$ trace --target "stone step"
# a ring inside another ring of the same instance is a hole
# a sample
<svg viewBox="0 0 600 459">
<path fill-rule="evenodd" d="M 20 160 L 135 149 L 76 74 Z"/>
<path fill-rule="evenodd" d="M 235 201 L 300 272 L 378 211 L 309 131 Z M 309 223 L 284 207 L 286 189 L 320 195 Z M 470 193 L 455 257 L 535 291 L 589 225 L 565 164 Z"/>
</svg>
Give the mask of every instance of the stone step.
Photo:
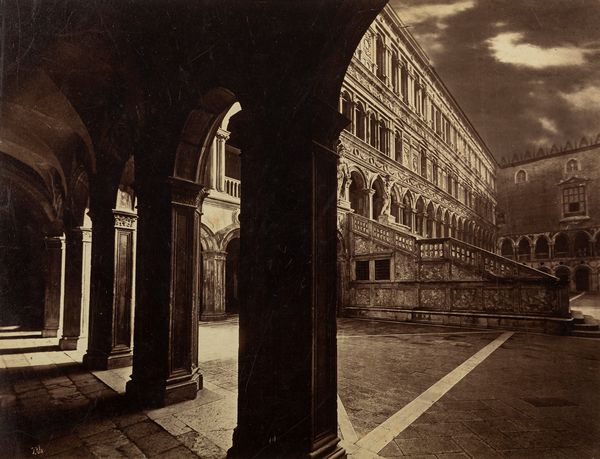
<svg viewBox="0 0 600 459">
<path fill-rule="evenodd" d="M 571 336 L 581 337 L 594 338 L 600 338 L 600 330 L 587 331 L 579 330 L 574 330 L 571 332 Z"/>
<path fill-rule="evenodd" d="M 585 318 L 582 312 L 581 311 L 573 310 L 572 309 L 571 314 L 573 318 L 573 322 L 576 324 L 585 323 Z"/>
<path fill-rule="evenodd" d="M 600 328 L 598 324 L 596 323 L 586 323 L 582 324 L 574 324 L 573 330 L 588 331 L 599 330 Z"/>
</svg>

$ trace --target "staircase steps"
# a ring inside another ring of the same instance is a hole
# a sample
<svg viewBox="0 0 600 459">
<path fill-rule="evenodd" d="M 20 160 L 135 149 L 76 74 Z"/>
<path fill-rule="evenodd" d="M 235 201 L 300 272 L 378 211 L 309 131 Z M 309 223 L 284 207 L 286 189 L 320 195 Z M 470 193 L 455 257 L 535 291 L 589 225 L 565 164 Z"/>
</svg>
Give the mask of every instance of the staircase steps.
<svg viewBox="0 0 600 459">
<path fill-rule="evenodd" d="M 574 320 L 573 328 L 571 332 L 571 336 L 594 338 L 600 338 L 600 325 L 598 321 L 591 316 L 585 315 L 578 311 L 572 311 L 572 316 Z"/>
</svg>

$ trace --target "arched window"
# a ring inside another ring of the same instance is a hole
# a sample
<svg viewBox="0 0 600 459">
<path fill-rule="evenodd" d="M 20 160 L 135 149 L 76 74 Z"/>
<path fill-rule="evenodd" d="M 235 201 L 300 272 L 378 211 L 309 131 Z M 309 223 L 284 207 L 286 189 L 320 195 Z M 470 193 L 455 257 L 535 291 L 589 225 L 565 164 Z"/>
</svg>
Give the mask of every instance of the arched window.
<svg viewBox="0 0 600 459">
<path fill-rule="evenodd" d="M 570 159 L 566 164 L 566 171 L 569 172 L 574 172 L 578 171 L 579 167 L 578 166 L 578 161 L 575 159 Z"/>
<path fill-rule="evenodd" d="M 515 183 L 525 183 L 527 180 L 527 174 L 525 170 L 520 170 L 516 173 L 515 178 Z"/>
<path fill-rule="evenodd" d="M 389 155 L 389 151 L 388 130 L 384 120 L 381 120 L 379 124 L 379 150 L 386 155 Z"/>
<path fill-rule="evenodd" d="M 386 73 L 385 64 L 385 47 L 383 39 L 381 35 L 378 35 L 376 41 L 376 63 L 377 67 L 376 74 L 380 79 L 385 80 Z"/>
<path fill-rule="evenodd" d="M 455 215 L 453 215 L 451 221 L 448 237 L 449 236 L 454 238 L 458 238 L 458 225 L 457 220 Z"/>
<path fill-rule="evenodd" d="M 435 235 L 437 237 L 444 237 L 443 230 L 443 216 L 442 212 L 441 207 L 438 207 L 437 214 L 436 212 L 435 227 L 436 228 Z"/>
<path fill-rule="evenodd" d="M 412 206 L 412 200 L 411 196 L 409 192 L 407 192 L 403 199 L 403 208 L 402 213 L 403 217 L 402 220 L 402 224 L 408 227 L 413 231 Z"/>
<path fill-rule="evenodd" d="M 427 155 L 424 149 L 421 152 L 421 171 L 420 171 L 422 177 L 427 178 Z"/>
<path fill-rule="evenodd" d="M 400 206 L 395 188 L 392 191 L 390 211 L 390 213 L 393 218 L 395 223 L 401 223 L 402 218 L 401 211 L 401 206 Z"/>
<path fill-rule="evenodd" d="M 363 106 L 360 102 L 356 104 L 355 114 L 356 114 L 355 120 L 356 132 L 357 137 L 363 140 L 366 140 L 366 114 Z"/>
<path fill-rule="evenodd" d="M 504 239 L 501 245 L 501 255 L 507 258 L 512 259 L 514 258 L 513 245 L 512 241 L 509 239 Z"/>
<path fill-rule="evenodd" d="M 587 233 L 583 231 L 578 231 L 575 235 L 573 247 L 574 251 L 574 255 L 577 257 L 586 257 L 590 255 L 589 244 L 589 237 Z"/>
<path fill-rule="evenodd" d="M 568 257 L 569 253 L 569 244 L 568 237 L 563 233 L 559 233 L 554 239 L 554 257 L 559 258 Z"/>
<path fill-rule="evenodd" d="M 377 220 L 381 214 L 384 202 L 384 185 L 382 180 L 379 176 L 375 181 L 372 186 L 374 190 L 373 199 L 373 210 L 372 214 L 374 220 Z"/>
<path fill-rule="evenodd" d="M 518 252 L 518 261 L 530 261 L 531 255 L 531 246 L 529 241 L 527 238 L 523 237 L 519 242 L 518 247 L 517 254 Z"/>
<path fill-rule="evenodd" d="M 540 236 L 537 240 L 535 246 L 535 255 L 536 259 L 545 259 L 549 258 L 549 246 L 548 239 L 544 236 Z"/>
<path fill-rule="evenodd" d="M 342 114 L 350 120 L 350 123 L 345 129 L 350 132 L 354 132 L 353 119 L 353 110 L 351 98 L 347 91 L 343 91 L 341 97 L 341 106 Z"/>
<path fill-rule="evenodd" d="M 375 114 L 371 114 L 370 117 L 370 137 L 369 142 L 373 147 L 377 148 L 378 146 L 378 122 L 376 117 Z"/>
<path fill-rule="evenodd" d="M 416 213 L 415 232 L 420 235 L 425 235 L 425 226 L 423 222 L 425 215 L 425 206 L 422 198 L 419 198 L 416 203 Z"/>
<path fill-rule="evenodd" d="M 397 95 L 399 91 L 399 62 L 398 57 L 395 51 L 392 53 L 391 64 L 391 77 L 392 89 Z"/>
</svg>

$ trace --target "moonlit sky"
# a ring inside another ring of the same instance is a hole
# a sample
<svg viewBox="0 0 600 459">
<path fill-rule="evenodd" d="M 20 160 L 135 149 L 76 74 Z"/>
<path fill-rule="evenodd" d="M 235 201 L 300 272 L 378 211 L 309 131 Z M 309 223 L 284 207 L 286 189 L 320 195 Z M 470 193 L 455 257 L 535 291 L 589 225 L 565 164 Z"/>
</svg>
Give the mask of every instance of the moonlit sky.
<svg viewBox="0 0 600 459">
<path fill-rule="evenodd" d="M 431 59 L 436 70 L 496 157 L 512 157 L 514 153 L 535 152 L 541 147 L 548 149 L 555 143 L 559 148 L 569 141 L 576 146 L 583 136 L 594 139 L 600 132 L 600 0 L 390 0 L 391 4 Z"/>
</svg>

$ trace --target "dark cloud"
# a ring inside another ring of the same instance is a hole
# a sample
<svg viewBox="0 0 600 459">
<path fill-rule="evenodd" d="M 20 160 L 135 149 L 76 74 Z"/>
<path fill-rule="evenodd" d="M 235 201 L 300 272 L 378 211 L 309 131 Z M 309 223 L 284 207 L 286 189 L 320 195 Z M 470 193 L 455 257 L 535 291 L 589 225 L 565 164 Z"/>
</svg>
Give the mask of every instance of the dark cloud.
<svg viewBox="0 0 600 459">
<path fill-rule="evenodd" d="M 562 146 L 569 140 L 576 143 L 584 136 L 595 138 L 600 131 L 600 0 L 459 0 L 455 1 L 433 0 L 391 0 L 392 5 L 431 58 L 437 71 L 497 158 L 557 144 Z"/>
</svg>

